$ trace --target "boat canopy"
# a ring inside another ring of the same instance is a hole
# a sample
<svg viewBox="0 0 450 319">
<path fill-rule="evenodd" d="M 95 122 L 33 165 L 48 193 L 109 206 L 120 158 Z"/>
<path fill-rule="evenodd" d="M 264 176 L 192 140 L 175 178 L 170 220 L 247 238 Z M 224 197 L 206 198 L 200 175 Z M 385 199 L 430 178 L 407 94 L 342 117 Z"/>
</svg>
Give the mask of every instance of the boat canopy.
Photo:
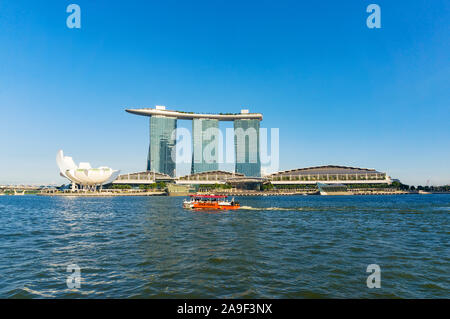
<svg viewBox="0 0 450 319">
<path fill-rule="evenodd" d="M 228 196 L 222 195 L 189 195 L 192 197 L 208 198 L 225 198 Z"/>
</svg>

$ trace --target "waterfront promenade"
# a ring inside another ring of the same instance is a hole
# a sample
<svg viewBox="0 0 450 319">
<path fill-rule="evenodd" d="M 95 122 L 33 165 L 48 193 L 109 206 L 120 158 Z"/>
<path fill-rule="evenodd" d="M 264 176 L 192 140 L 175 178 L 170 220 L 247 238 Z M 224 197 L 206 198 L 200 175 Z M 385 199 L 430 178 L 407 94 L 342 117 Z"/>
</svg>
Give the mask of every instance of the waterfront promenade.
<svg viewBox="0 0 450 319">
<path fill-rule="evenodd" d="M 102 191 L 88 192 L 43 192 L 36 194 L 39 196 L 52 196 L 75 197 L 104 197 L 133 196 L 167 196 L 169 195 L 167 191 L 150 191 L 128 190 L 115 190 L 113 191 L 107 190 Z M 296 190 L 276 190 L 266 191 L 244 190 L 219 190 L 213 191 L 202 192 L 198 192 L 195 194 L 211 194 L 233 196 L 303 196 L 320 195 L 317 190 L 304 190 L 300 191 Z M 397 190 L 357 190 L 349 190 L 347 194 L 341 194 L 331 195 L 331 196 L 354 195 L 395 195 L 418 194 L 415 192 Z M 172 196 L 187 196 L 188 194 L 183 193 L 179 195 L 169 194 Z"/>
<path fill-rule="evenodd" d="M 135 190 L 137 191 L 106 191 L 84 192 L 42 192 L 36 195 L 41 196 L 53 196 L 74 197 L 106 197 L 129 196 L 165 196 L 168 194 L 164 191 L 141 191 Z"/>
<path fill-rule="evenodd" d="M 221 195 L 236 196 L 282 196 L 305 195 L 319 195 L 319 191 L 312 189 L 314 190 L 304 190 L 300 191 L 296 190 L 290 190 L 260 191 L 244 190 L 222 191 L 212 192 L 215 194 Z M 391 195 L 410 194 L 410 192 L 398 190 L 349 190 L 346 195 Z M 342 196 L 342 194 L 338 194 L 340 195 L 335 196 Z"/>
</svg>

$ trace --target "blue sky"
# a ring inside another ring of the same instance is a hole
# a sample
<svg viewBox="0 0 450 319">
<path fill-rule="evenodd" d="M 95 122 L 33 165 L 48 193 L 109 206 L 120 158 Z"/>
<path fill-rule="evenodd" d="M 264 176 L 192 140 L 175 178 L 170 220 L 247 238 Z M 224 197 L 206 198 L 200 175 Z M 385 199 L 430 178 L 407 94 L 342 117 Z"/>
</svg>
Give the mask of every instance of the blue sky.
<svg viewBox="0 0 450 319">
<path fill-rule="evenodd" d="M 145 170 L 149 136 L 148 119 L 123 112 L 126 107 L 151 107 L 161 105 L 180 110 L 200 112 L 238 112 L 242 106 L 264 114 L 263 127 L 280 127 L 280 169 L 332 164 L 375 168 L 411 184 L 450 184 L 450 132 L 448 123 L 450 110 L 450 3 L 444 0 L 422 1 L 213 1 L 10 1 L 1 0 L 0 5 L 0 183 L 64 183 L 58 175 L 55 159 L 57 149 L 62 149 L 77 161 L 90 161 L 93 166 L 106 165 L 128 172 Z M 71 2 L 81 6 L 82 29 L 68 29 L 66 8 Z M 381 6 L 382 29 L 368 29 L 366 8 L 372 2 Z"/>
</svg>

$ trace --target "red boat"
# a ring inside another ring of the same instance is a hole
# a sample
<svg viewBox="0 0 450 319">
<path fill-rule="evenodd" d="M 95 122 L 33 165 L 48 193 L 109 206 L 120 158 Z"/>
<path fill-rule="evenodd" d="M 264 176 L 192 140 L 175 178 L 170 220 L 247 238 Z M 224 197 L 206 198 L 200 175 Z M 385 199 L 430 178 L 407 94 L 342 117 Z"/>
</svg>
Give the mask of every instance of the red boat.
<svg viewBox="0 0 450 319">
<path fill-rule="evenodd" d="M 233 199 L 232 197 L 231 201 L 227 201 L 227 196 L 223 195 L 190 195 L 190 200 L 183 200 L 183 208 L 188 209 L 194 209 L 217 210 L 234 210 L 240 208 L 240 204 Z"/>
</svg>

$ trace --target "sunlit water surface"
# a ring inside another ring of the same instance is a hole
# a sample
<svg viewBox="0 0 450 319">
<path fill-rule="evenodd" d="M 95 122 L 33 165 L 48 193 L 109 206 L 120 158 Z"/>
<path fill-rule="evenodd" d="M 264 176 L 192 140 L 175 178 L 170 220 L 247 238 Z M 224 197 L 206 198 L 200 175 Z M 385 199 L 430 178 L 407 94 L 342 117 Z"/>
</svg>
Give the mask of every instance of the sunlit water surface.
<svg viewBox="0 0 450 319">
<path fill-rule="evenodd" d="M 245 197 L 239 199 L 244 208 L 238 211 L 220 213 L 187 211 L 181 209 L 182 197 L 55 198 L 34 196 L 0 196 L 0 298 L 35 298 L 167 298 L 349 298 L 437 298 L 449 298 L 450 279 L 449 254 L 450 195 L 401 195 L 397 196 L 337 196 Z M 77 264 L 81 269 L 81 289 L 68 289 L 66 282 L 68 264 Z M 368 289 L 366 284 L 368 264 L 378 264 L 381 268 L 381 288 Z"/>
</svg>

